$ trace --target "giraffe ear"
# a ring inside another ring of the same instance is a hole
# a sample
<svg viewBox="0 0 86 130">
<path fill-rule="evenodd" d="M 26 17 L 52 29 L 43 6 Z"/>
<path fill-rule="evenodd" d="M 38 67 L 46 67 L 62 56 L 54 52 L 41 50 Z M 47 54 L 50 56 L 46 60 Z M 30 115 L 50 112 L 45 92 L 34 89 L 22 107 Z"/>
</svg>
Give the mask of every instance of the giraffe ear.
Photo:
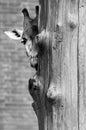
<svg viewBox="0 0 86 130">
<path fill-rule="evenodd" d="M 21 30 L 15 29 L 11 31 L 6 31 L 4 32 L 10 39 L 19 40 L 23 37 L 22 36 L 23 31 Z"/>
</svg>

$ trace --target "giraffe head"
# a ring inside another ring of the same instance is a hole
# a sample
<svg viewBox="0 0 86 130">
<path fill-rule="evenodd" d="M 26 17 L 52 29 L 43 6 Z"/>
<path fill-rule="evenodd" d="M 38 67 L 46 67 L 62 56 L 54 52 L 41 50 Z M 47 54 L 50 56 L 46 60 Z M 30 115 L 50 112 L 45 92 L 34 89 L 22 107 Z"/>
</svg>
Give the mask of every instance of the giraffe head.
<svg viewBox="0 0 86 130">
<path fill-rule="evenodd" d="M 23 26 L 23 30 L 15 29 L 11 31 L 5 31 L 5 34 L 11 39 L 15 40 L 19 40 L 21 44 L 22 43 L 24 45 L 26 52 L 27 55 L 30 59 L 31 66 L 34 67 L 37 63 L 38 49 L 35 39 L 35 37 L 38 33 L 38 6 L 34 7 L 36 8 L 36 16 L 33 20 L 29 15 L 29 13 L 27 9 L 25 7 L 22 11 L 22 12 L 24 16 Z"/>
</svg>

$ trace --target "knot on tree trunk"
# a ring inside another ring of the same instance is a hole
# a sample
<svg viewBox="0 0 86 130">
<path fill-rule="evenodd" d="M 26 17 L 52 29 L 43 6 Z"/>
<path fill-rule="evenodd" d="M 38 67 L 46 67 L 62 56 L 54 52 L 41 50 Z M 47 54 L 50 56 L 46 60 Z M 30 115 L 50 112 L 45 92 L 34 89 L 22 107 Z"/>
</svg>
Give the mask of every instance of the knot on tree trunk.
<svg viewBox="0 0 86 130">
<path fill-rule="evenodd" d="M 38 76 L 36 75 L 31 79 L 29 79 L 28 88 L 29 91 L 31 96 L 32 96 L 34 102 L 32 104 L 33 109 L 35 112 L 37 116 L 37 117 L 39 121 L 39 115 L 41 108 L 42 110 L 41 105 L 41 94 L 43 87 L 43 86 Z"/>
<path fill-rule="evenodd" d="M 73 14 L 69 13 L 68 12 L 67 21 L 70 28 L 70 29 L 74 30 L 72 29 L 76 28 L 76 27 L 78 23 L 78 19 L 77 21 L 78 18 L 76 14 L 72 13 Z"/>
<path fill-rule="evenodd" d="M 62 26 L 61 26 L 58 24 L 57 24 L 54 32 L 53 33 L 53 42 L 52 46 L 55 51 L 62 42 L 63 41 L 63 37 Z"/>
<path fill-rule="evenodd" d="M 32 97 L 35 102 L 38 102 L 40 97 L 40 93 L 42 86 L 42 85 L 39 79 L 37 78 L 31 78 L 33 79 L 29 79 L 29 82 L 28 87 L 29 91 Z"/>
<path fill-rule="evenodd" d="M 47 97 L 50 101 L 55 103 L 56 101 L 57 103 L 57 100 L 62 98 L 62 93 L 60 88 L 58 88 L 58 85 L 56 83 L 52 82 L 51 81 L 49 88 L 47 92 Z"/>
</svg>

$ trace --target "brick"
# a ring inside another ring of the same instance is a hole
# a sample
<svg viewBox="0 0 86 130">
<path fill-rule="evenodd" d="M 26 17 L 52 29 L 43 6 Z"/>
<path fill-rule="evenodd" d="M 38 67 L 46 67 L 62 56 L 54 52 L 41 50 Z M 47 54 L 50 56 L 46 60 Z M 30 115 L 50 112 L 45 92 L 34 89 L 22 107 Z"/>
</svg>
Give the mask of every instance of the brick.
<svg viewBox="0 0 86 130">
<path fill-rule="evenodd" d="M 26 56 L 24 46 L 18 42 L 16 41 L 10 40 L 6 35 L 5 37 L 4 31 L 11 30 L 13 27 L 13 29 L 16 27 L 22 29 L 23 20 L 23 16 L 21 12 L 22 8 L 27 7 L 29 10 L 30 8 L 30 13 L 31 17 L 34 17 L 35 15 L 34 10 L 35 10 L 34 6 L 38 4 L 38 1 L 36 0 L 0 0 L 0 130 L 30 130 L 28 129 L 34 130 L 38 130 L 37 124 L 37 120 L 36 116 L 31 107 L 32 99 L 28 92 L 28 79 L 36 72 L 31 69 L 29 64 L 29 60 Z"/>
</svg>

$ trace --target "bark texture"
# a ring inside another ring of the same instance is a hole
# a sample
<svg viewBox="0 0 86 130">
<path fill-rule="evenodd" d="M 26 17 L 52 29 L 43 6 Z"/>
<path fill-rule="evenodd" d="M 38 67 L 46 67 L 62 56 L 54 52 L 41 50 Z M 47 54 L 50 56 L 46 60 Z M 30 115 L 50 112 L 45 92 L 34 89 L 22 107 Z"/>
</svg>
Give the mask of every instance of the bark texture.
<svg viewBox="0 0 86 130">
<path fill-rule="evenodd" d="M 39 130 L 85 130 L 86 126 L 84 113 L 85 115 L 85 109 L 85 58 L 85 36 L 83 41 L 81 37 L 85 34 L 85 30 L 84 25 L 81 24 L 85 22 L 82 19 L 82 11 L 83 11 L 85 15 L 86 9 L 82 9 L 86 2 L 84 2 L 77 0 L 39 0 L 40 8 L 39 28 L 38 43 L 38 66 L 37 75 L 32 79 L 31 79 L 29 85 L 33 81 L 30 91 L 34 100 L 34 102 L 33 107 L 35 111 L 38 118 L 39 126 Z M 81 8 L 79 7 L 81 4 Z M 84 31 L 81 30 L 83 29 Z"/>
</svg>

